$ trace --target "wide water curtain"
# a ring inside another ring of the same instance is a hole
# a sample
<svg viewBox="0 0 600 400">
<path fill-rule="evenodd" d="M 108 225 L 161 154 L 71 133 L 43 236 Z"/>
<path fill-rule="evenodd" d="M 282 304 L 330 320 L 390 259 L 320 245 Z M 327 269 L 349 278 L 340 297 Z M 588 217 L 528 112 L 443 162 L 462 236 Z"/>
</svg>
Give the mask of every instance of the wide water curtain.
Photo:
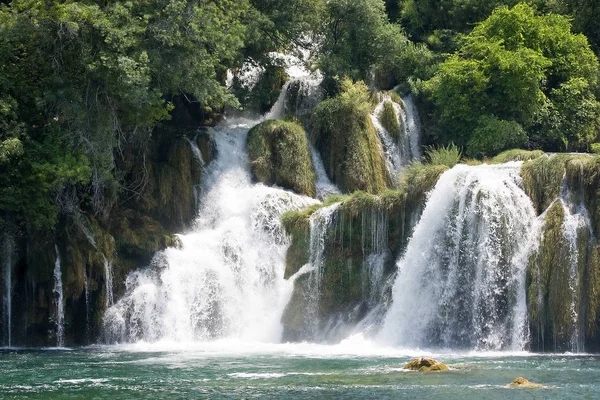
<svg viewBox="0 0 600 400">
<path fill-rule="evenodd" d="M 522 349 L 527 339 L 525 288 L 527 258 L 535 217 L 535 212 L 531 201 L 520 187 L 520 162 L 505 165 L 469 167 L 458 166 L 443 174 L 430 196 L 423 214 L 404 255 L 398 262 L 398 273 L 393 290 L 393 302 L 385 320 L 380 337 L 387 342 L 407 347 L 475 348 L 488 350 Z"/>
</svg>

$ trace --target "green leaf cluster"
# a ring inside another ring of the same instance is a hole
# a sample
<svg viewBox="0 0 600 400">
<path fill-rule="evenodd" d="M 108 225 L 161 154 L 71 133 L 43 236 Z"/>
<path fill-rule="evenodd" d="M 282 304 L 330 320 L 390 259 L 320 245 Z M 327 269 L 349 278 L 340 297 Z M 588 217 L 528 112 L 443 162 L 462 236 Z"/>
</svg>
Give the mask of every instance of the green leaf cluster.
<svg viewBox="0 0 600 400">
<path fill-rule="evenodd" d="M 584 36 L 572 33 L 569 18 L 553 14 L 537 16 L 533 8 L 525 4 L 519 4 L 511 9 L 504 7 L 496 9 L 489 18 L 479 24 L 463 38 L 461 47 L 440 65 L 436 75 L 422 85 L 435 107 L 442 141 L 453 141 L 467 148 L 468 155 L 490 155 L 514 146 L 524 145 L 529 141 L 548 150 L 584 150 L 597 134 L 600 120 L 599 105 L 594 92 L 598 82 L 598 61 Z"/>
</svg>

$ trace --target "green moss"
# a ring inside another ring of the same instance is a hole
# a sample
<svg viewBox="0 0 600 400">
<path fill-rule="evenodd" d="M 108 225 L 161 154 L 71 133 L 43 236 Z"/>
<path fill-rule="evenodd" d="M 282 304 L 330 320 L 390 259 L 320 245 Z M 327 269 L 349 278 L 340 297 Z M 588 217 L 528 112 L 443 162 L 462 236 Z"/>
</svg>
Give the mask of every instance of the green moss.
<svg viewBox="0 0 600 400">
<path fill-rule="evenodd" d="M 536 158 L 523 164 L 521 171 L 525 191 L 532 200 L 538 214 L 541 214 L 554 200 L 559 194 L 561 184 L 565 171 L 565 163 L 571 157 L 568 155 L 558 154 L 550 157 L 546 156 Z"/>
<path fill-rule="evenodd" d="M 493 164 L 497 164 L 504 163 L 512 161 L 528 161 L 536 159 L 544 155 L 544 152 L 540 150 L 533 150 L 533 151 L 518 149 L 510 149 L 512 150 L 507 150 L 499 154 L 490 160 L 488 160 L 488 163 Z"/>
<path fill-rule="evenodd" d="M 568 251 L 565 247 L 563 232 L 564 211 L 561 202 L 555 202 L 552 207 L 548 210 L 542 232 L 542 240 L 538 252 L 531 258 L 528 276 L 528 300 L 529 316 L 534 339 L 542 340 L 536 345 L 539 347 L 549 346 L 553 342 L 557 345 L 563 345 L 568 342 L 570 335 L 571 318 L 570 313 L 571 293 L 569 287 L 569 272 Z M 554 336 L 552 341 L 550 335 Z"/>
<path fill-rule="evenodd" d="M 395 109 L 391 101 L 385 101 L 381 110 L 377 117 L 380 123 L 393 138 L 399 139 L 403 134 L 401 126 L 396 114 Z"/>
<path fill-rule="evenodd" d="M 342 93 L 336 97 L 324 101 L 315 108 L 311 121 L 311 140 L 322 156 L 326 171 L 331 180 L 335 183 L 345 192 L 360 190 L 372 193 L 379 193 L 385 190 L 387 181 L 385 163 L 381 153 L 381 145 L 379 138 L 370 118 L 372 102 L 368 89 L 363 83 L 352 84 L 345 81 L 342 85 L 343 89 Z"/>
<path fill-rule="evenodd" d="M 310 196 L 315 196 L 315 175 L 306 135 L 302 127 L 294 122 L 269 120 L 262 123 L 251 129 L 248 135 L 248 152 L 253 174 L 258 181 L 269 185 L 275 184 L 302 194 Z"/>
<path fill-rule="evenodd" d="M 586 328 L 588 332 L 588 338 L 592 339 L 592 342 L 598 343 L 598 339 L 600 339 L 600 245 L 596 245 L 592 250 L 590 254 L 590 260 L 587 275 L 587 286 L 585 292 L 587 308 Z"/>
</svg>

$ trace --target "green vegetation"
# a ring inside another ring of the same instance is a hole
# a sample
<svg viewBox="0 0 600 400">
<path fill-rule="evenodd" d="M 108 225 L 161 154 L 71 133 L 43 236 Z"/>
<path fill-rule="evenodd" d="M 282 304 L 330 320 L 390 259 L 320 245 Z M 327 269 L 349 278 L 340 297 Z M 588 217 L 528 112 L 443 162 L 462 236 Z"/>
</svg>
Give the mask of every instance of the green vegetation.
<svg viewBox="0 0 600 400">
<path fill-rule="evenodd" d="M 315 196 L 315 175 L 305 131 L 301 126 L 293 122 L 271 120 L 263 122 L 251 129 L 248 135 L 248 153 L 252 171 L 258 181 L 268 185 L 276 184 L 283 187 L 308 196 Z"/>
<path fill-rule="evenodd" d="M 394 107 L 391 101 L 384 101 L 383 107 L 378 116 L 379 121 L 381 124 L 392 137 L 399 139 L 403 135 L 403 131 Z"/>
<path fill-rule="evenodd" d="M 450 168 L 454 167 L 460 160 L 462 155 L 460 150 L 455 144 L 451 144 L 447 146 L 441 146 L 436 148 L 430 147 L 426 149 L 425 154 L 427 160 L 430 165 L 441 165 L 446 166 Z"/>
<path fill-rule="evenodd" d="M 325 100 L 315 108 L 312 118 L 311 140 L 322 156 L 325 168 L 331 180 L 346 192 L 361 190 L 373 193 L 379 193 L 386 189 L 386 173 L 384 160 L 381 154 L 379 138 L 370 118 L 370 113 L 373 107 L 372 99 L 365 84 L 360 82 L 354 84 L 349 80 L 345 80 L 340 84 L 341 92 L 338 96 Z"/>
<path fill-rule="evenodd" d="M 452 141 L 466 147 L 470 155 L 492 155 L 509 147 L 526 144 L 528 140 L 548 150 L 583 149 L 596 137 L 599 125 L 599 105 L 595 96 L 598 80 L 598 61 L 584 36 L 573 34 L 568 18 L 554 14 L 538 16 L 530 6 L 520 4 L 511 9 L 505 7 L 496 9 L 488 19 L 477 24 L 473 30 L 461 40 L 461 47 L 439 66 L 439 72 L 422 86 L 436 107 L 435 114 L 439 121 L 441 140 Z"/>
<path fill-rule="evenodd" d="M 533 150 L 533 151 L 518 149 L 511 149 L 503 152 L 491 159 L 491 163 L 497 164 L 498 163 L 504 163 L 512 161 L 529 161 L 535 159 L 544 155 L 544 152 L 540 150 Z"/>
</svg>

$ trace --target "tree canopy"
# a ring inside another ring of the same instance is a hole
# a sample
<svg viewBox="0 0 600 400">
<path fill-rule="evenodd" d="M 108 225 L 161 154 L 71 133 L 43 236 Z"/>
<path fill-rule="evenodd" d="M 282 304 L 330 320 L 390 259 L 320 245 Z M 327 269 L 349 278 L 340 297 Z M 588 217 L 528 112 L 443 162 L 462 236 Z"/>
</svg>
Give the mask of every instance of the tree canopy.
<svg viewBox="0 0 600 400">
<path fill-rule="evenodd" d="M 504 7 L 495 10 L 489 18 L 479 24 L 463 38 L 461 47 L 439 66 L 439 71 L 424 86 L 437 109 L 436 113 L 443 127 L 442 136 L 464 146 L 470 143 L 469 153 L 474 155 L 478 153 L 489 154 L 500 149 L 481 147 L 481 141 L 471 141 L 474 130 L 480 133 L 490 131 L 490 124 L 497 126 L 499 121 L 505 121 L 513 124 L 513 132 L 520 132 L 515 123 L 528 132 L 530 140 L 549 150 L 572 150 L 585 149 L 595 138 L 598 127 L 598 103 L 594 93 L 598 83 L 598 62 L 584 35 L 572 33 L 569 19 L 558 14 L 536 15 L 533 8 L 525 4 L 519 4 L 511 9 Z M 506 145 L 516 144 L 509 140 Z"/>
</svg>

